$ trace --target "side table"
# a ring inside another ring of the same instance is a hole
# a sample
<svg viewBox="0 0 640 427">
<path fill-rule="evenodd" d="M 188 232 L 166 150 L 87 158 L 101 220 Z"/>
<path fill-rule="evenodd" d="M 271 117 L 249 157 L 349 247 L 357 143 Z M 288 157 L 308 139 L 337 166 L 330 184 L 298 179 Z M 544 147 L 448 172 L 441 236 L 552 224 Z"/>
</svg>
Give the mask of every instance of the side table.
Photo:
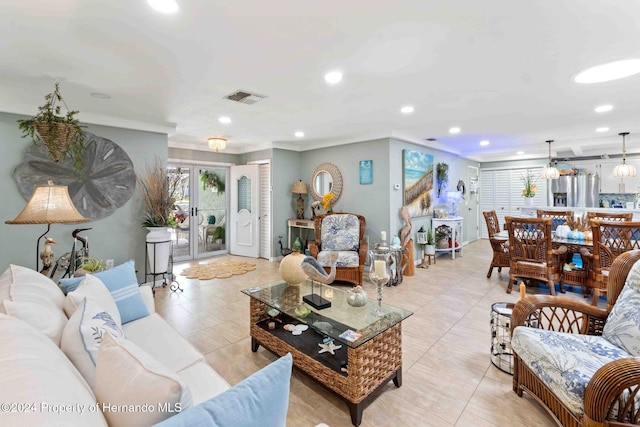
<svg viewBox="0 0 640 427">
<path fill-rule="evenodd" d="M 496 367 L 502 371 L 513 375 L 513 354 L 510 341 L 510 325 L 512 312 L 514 305 L 513 303 L 497 302 L 491 305 L 491 361 Z"/>
</svg>

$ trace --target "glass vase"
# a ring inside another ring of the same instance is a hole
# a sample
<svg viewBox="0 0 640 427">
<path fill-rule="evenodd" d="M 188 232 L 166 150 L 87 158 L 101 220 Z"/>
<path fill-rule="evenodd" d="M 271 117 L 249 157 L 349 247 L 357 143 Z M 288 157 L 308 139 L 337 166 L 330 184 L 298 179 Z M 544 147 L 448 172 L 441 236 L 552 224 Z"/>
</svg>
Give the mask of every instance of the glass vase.
<svg viewBox="0 0 640 427">
<path fill-rule="evenodd" d="M 371 261 L 369 269 L 369 281 L 376 285 L 377 295 L 377 305 L 372 314 L 379 316 L 383 316 L 385 313 L 382 308 L 382 298 L 383 286 L 389 282 L 390 278 L 390 252 L 388 251 L 374 250 L 369 253 Z"/>
</svg>

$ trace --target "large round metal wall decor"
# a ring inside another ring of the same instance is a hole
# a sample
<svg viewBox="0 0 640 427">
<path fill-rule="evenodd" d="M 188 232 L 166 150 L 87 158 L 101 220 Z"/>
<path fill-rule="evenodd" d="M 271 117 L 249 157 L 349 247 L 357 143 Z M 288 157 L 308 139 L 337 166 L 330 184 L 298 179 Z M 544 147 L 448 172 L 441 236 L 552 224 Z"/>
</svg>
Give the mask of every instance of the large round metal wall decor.
<svg viewBox="0 0 640 427">
<path fill-rule="evenodd" d="M 66 157 L 57 162 L 52 161 L 45 147 L 41 144 L 30 144 L 25 152 L 23 162 L 14 169 L 13 176 L 18 186 L 19 191 L 26 201 L 30 199 L 36 185 L 46 185 L 48 179 L 52 179 L 55 184 L 68 186 L 70 195 L 78 211 L 84 216 L 92 220 L 98 220 L 109 216 L 128 201 L 136 190 L 136 175 L 131 160 L 124 150 L 111 140 L 90 133 L 85 131 L 85 169 L 81 177 L 74 172 L 72 159 Z"/>
</svg>

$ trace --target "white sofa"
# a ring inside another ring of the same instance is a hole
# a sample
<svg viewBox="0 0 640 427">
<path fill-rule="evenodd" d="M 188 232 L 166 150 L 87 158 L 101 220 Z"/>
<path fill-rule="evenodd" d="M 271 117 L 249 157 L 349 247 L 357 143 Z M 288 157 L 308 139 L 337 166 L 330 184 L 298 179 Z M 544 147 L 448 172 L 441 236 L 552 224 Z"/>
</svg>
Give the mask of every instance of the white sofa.
<svg viewBox="0 0 640 427">
<path fill-rule="evenodd" d="M 205 362 L 204 357 L 163 320 L 156 312 L 150 287 L 126 286 L 115 291 L 101 287 L 99 277 L 90 276 L 74 291 L 65 296 L 58 286 L 45 276 L 27 268 L 11 265 L 0 277 L 0 406 L 0 425 L 33 426 L 81 426 L 152 425 L 172 416 L 180 426 L 182 415 L 201 406 L 205 407 L 216 397 L 230 388 L 229 384 Z M 126 319 L 130 295 L 137 301 L 141 317 L 134 320 Z M 277 373 L 278 378 L 286 376 L 286 403 L 287 407 L 291 364 L 289 359 L 288 368 Z M 99 345 L 94 348 L 93 338 L 99 336 Z M 122 323 L 121 333 L 117 331 L 118 322 Z M 127 272 L 132 266 L 124 266 Z"/>
</svg>

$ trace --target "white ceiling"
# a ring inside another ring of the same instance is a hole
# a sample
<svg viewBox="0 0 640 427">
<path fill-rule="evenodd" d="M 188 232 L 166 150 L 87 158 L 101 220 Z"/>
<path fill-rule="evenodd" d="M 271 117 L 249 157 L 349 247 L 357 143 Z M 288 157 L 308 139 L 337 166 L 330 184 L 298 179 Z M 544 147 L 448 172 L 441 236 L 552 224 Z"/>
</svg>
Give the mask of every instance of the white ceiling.
<svg viewBox="0 0 640 427">
<path fill-rule="evenodd" d="M 606 0 L 371 0 L 177 0 L 181 9 L 173 16 L 152 11 L 144 0 L 2 0 L 0 8 L 0 111 L 33 115 L 56 80 L 69 107 L 80 111 L 80 121 L 169 133 L 169 146 L 205 149 L 207 136 L 228 137 L 228 152 L 239 153 L 272 146 L 301 150 L 391 136 L 445 150 L 479 161 L 547 157 L 547 139 L 554 139 L 553 151 L 581 156 L 619 154 L 622 148 L 618 132 L 629 131 L 628 152 L 639 152 L 640 75 L 613 82 L 582 86 L 573 82 L 574 75 L 584 68 L 612 60 L 640 57 L 640 1 Z M 268 96 L 254 105 L 245 105 L 222 98 L 239 89 Z M 328 87 L 322 76 L 333 68 L 345 72 L 342 83 Z M 606 102 L 616 106 L 610 113 L 595 114 L 593 108 Z M 410 104 L 416 108 L 412 115 L 400 114 L 400 107 Z M 90 96 L 94 91 L 112 96 L 107 101 Z M 447 134 L 451 126 L 461 126 L 462 132 L 456 136 Z M 217 122 L 220 116 L 230 116 L 232 123 L 225 125 Z M 612 129 L 604 135 L 594 132 L 599 125 Z M 302 139 L 292 136 L 299 129 L 307 135 Z M 491 140 L 489 147 L 478 146 L 481 139 Z M 517 157 L 517 149 L 527 152 Z"/>
</svg>

